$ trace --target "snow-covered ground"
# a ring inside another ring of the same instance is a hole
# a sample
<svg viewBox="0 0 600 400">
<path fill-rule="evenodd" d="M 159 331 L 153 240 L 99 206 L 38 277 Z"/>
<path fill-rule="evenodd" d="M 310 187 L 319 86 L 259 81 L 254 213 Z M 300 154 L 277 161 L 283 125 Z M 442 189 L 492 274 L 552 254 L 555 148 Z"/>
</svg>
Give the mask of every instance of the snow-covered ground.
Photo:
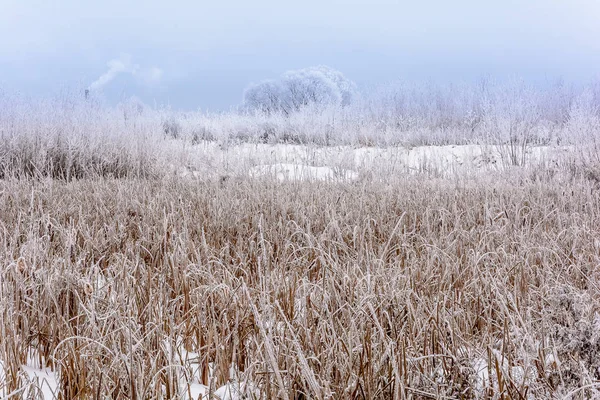
<svg viewBox="0 0 600 400">
<path fill-rule="evenodd" d="M 567 146 L 535 146 L 521 147 L 478 145 L 461 145 L 408 147 L 353 147 L 349 146 L 327 147 L 311 145 L 271 144 L 255 144 L 245 143 L 233 145 L 225 145 L 212 142 L 204 142 L 194 146 L 178 141 L 171 141 L 166 143 L 165 150 L 169 165 L 176 175 L 192 178 L 216 178 L 224 176 L 251 177 L 271 176 L 279 180 L 307 180 L 350 181 L 365 177 L 385 177 L 404 174 L 425 174 L 439 176 L 452 176 L 458 173 L 483 172 L 499 170 L 517 165 L 539 165 L 547 167 L 556 166 L 576 153 L 576 148 Z"/>
</svg>

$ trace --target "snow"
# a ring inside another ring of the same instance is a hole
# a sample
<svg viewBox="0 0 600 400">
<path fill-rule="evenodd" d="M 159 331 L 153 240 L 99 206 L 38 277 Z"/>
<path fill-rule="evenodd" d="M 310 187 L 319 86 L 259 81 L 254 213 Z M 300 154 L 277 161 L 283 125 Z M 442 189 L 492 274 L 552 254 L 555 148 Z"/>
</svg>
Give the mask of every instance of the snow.
<svg viewBox="0 0 600 400">
<path fill-rule="evenodd" d="M 14 398 L 27 398 L 28 395 L 38 394 L 41 392 L 43 400 L 53 400 L 58 398 L 58 389 L 59 387 L 57 374 L 49 368 L 41 368 L 35 367 L 32 358 L 30 358 L 27 364 L 21 367 L 22 371 L 26 376 L 29 383 L 21 388 L 22 392 L 18 393 L 13 392 Z M 0 397 L 5 398 L 10 394 L 6 392 L 5 384 L 4 365 L 0 360 Z"/>
<path fill-rule="evenodd" d="M 498 350 L 492 349 L 492 353 L 495 358 L 496 359 L 505 378 L 510 376 L 516 384 L 520 384 L 530 379 L 523 367 L 519 365 L 509 365 L 507 359 Z M 483 395 L 485 390 L 490 384 L 490 367 L 487 360 L 481 357 L 477 357 L 472 360 L 471 364 L 475 371 L 477 376 L 475 384 L 475 390 L 481 395 Z M 495 389 L 497 390 L 497 380 L 495 368 L 495 365 L 491 366 L 492 380 Z"/>
<path fill-rule="evenodd" d="M 198 353 L 186 350 L 181 338 L 175 339 L 175 346 L 172 346 L 170 341 L 165 339 L 163 343 L 167 352 L 172 354 L 172 361 L 185 367 L 192 374 L 182 374 L 180 377 L 180 389 L 184 399 L 189 400 L 208 400 L 210 391 L 209 387 L 199 382 L 199 374 L 201 367 L 200 361 L 202 356 Z M 236 367 L 232 364 L 229 370 L 229 381 L 224 385 L 216 389 L 210 399 L 221 400 L 236 400 L 241 399 L 243 394 L 248 390 L 252 390 L 253 393 L 258 393 L 256 389 L 252 386 L 246 387 L 245 383 L 238 383 L 239 373 Z M 214 363 L 208 363 L 208 382 L 214 382 L 215 367 Z"/>
<path fill-rule="evenodd" d="M 497 170 L 512 167 L 513 162 L 511 155 L 519 162 L 524 162 L 529 165 L 556 166 L 577 150 L 571 146 L 531 146 L 523 148 L 494 145 L 448 145 L 444 146 L 388 147 L 321 146 L 313 145 L 233 143 L 201 142 L 195 145 L 184 144 L 180 141 L 166 142 L 163 152 L 168 159 L 165 168 L 177 175 L 188 179 L 225 176 L 254 177 L 274 176 L 278 181 L 293 180 L 317 180 L 335 182 L 342 180 L 353 180 L 374 173 L 385 178 L 391 174 L 414 174 L 425 173 L 440 176 L 450 176 L 456 173 Z"/>
<path fill-rule="evenodd" d="M 188 396 L 189 400 L 196 400 L 203 399 L 207 397 L 208 397 L 209 389 L 208 387 L 199 383 L 193 383 L 189 385 L 189 392 L 185 388 L 183 389 Z"/>
<path fill-rule="evenodd" d="M 240 385 L 236 383 L 232 383 L 228 382 L 227 384 L 216 390 L 214 394 L 221 400 L 238 400 L 242 398 L 243 389 L 244 389 L 243 385 L 244 384 Z"/>
<path fill-rule="evenodd" d="M 216 390 L 215 390 L 211 399 L 220 400 L 238 400 L 242 399 L 245 391 L 245 385 L 232 382 L 228 382 Z M 197 383 L 189 384 L 189 394 L 187 388 L 182 389 L 185 393 L 186 399 L 193 400 L 204 400 L 209 398 L 209 389 L 207 386 Z"/>
<path fill-rule="evenodd" d="M 486 360 L 481 358 L 475 358 L 472 363 L 474 369 L 477 375 L 475 386 L 477 393 L 483 393 L 485 388 L 489 383 L 489 368 L 488 364 Z"/>
<path fill-rule="evenodd" d="M 35 382 L 38 384 L 36 386 L 40 388 L 42 392 L 44 400 L 49 400 L 58 398 L 58 379 L 56 373 L 52 371 L 48 368 L 36 368 L 28 365 L 26 366 L 22 366 L 23 371 L 27 374 L 31 382 Z M 24 392 L 28 394 L 28 391 Z"/>
</svg>

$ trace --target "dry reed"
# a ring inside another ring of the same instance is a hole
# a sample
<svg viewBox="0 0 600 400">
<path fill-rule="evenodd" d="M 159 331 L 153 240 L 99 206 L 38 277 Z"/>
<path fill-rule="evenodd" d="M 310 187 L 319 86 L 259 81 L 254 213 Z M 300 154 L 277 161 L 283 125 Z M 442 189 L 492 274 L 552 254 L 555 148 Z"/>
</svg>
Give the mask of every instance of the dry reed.
<svg viewBox="0 0 600 400">
<path fill-rule="evenodd" d="M 203 181 L 124 179 L 0 181 L 0 360 L 4 361 L 5 382 L 0 382 L 0 393 L 11 393 L 28 383 L 20 367 L 31 357 L 60 373 L 60 399 L 104 399 L 187 398 L 189 387 L 181 382 L 200 382 L 214 389 L 228 381 L 244 382 L 248 398 L 420 399 L 425 398 L 589 398 L 599 396 L 595 383 L 600 377 L 600 274 L 600 196 L 595 182 L 577 178 L 515 179 L 515 172 L 475 181 L 398 177 L 384 183 L 333 184 L 304 182 L 275 183 L 257 180 L 215 182 Z"/>
</svg>

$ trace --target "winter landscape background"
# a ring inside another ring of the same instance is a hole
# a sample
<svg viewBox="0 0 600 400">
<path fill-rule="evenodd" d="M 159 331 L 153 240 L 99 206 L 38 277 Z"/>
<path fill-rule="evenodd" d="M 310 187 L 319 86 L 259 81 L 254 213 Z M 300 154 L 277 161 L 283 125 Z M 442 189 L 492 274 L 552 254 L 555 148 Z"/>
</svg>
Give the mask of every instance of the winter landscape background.
<svg viewBox="0 0 600 400">
<path fill-rule="evenodd" d="M 250 3 L 163 2 L 87 4 L 66 0 L 57 5 L 7 0 L 0 21 L 0 53 L 0 125 L 0 397 L 10 399 L 588 399 L 600 397 L 600 62 L 598 6 L 594 1 L 459 2 L 311 2 L 286 6 L 267 0 Z"/>
</svg>

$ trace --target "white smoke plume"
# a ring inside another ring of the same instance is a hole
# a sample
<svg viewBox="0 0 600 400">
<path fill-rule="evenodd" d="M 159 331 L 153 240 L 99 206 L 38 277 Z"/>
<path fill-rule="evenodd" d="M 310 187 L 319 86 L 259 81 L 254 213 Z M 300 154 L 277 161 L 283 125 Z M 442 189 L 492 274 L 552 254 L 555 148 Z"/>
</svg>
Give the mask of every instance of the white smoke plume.
<svg viewBox="0 0 600 400">
<path fill-rule="evenodd" d="M 117 76 L 122 73 L 130 73 L 134 74 L 139 67 L 139 66 L 133 64 L 131 56 L 127 54 L 123 54 L 117 59 L 110 60 L 107 64 L 108 70 L 89 86 L 89 90 L 96 90 L 104 86 L 113 80 Z"/>
<path fill-rule="evenodd" d="M 108 70 L 89 86 L 89 90 L 97 90 L 108 84 L 120 74 L 125 73 L 131 74 L 144 84 L 149 85 L 157 83 L 161 79 L 163 72 L 160 68 L 154 67 L 143 69 L 137 64 L 133 63 L 131 55 L 127 54 L 122 54 L 119 58 L 110 60 L 107 64 Z"/>
</svg>

